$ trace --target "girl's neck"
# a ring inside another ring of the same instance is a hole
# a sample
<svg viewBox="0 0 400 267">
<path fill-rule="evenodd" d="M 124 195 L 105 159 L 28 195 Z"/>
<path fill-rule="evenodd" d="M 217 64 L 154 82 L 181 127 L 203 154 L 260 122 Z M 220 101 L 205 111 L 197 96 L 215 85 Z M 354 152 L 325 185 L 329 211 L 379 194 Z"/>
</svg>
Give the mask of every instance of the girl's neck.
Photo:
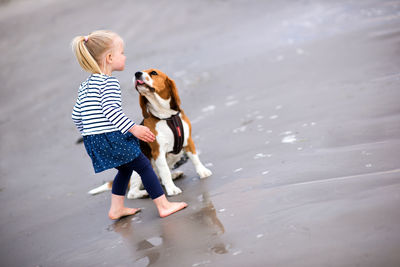
<svg viewBox="0 0 400 267">
<path fill-rule="evenodd" d="M 111 66 L 107 66 L 107 64 L 105 67 L 101 67 L 102 74 L 104 74 L 108 76 L 111 76 L 112 72 Z"/>
</svg>

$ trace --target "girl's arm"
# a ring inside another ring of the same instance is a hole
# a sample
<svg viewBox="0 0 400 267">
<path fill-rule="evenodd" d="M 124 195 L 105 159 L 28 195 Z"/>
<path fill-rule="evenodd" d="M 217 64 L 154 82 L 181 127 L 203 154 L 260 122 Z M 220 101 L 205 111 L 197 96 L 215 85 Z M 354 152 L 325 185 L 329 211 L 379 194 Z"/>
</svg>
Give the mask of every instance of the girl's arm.
<svg viewBox="0 0 400 267">
<path fill-rule="evenodd" d="M 125 115 L 122 111 L 121 104 L 121 92 L 119 83 L 117 79 L 111 77 L 107 79 L 105 88 L 101 92 L 101 99 L 102 109 L 105 116 L 124 134 L 128 131 L 138 138 L 146 142 L 150 142 L 154 141 L 155 137 L 153 133 L 145 126 L 135 124 L 128 118 Z"/>
<path fill-rule="evenodd" d="M 121 103 L 121 92 L 119 83 L 117 79 L 112 77 L 108 77 L 106 82 L 106 86 L 100 91 L 101 102 L 103 114 L 107 117 L 109 121 L 119 129 L 123 134 L 127 133 L 132 126 L 136 124 L 132 121 L 122 112 Z"/>
<path fill-rule="evenodd" d="M 81 108 L 79 98 L 78 98 L 74 107 L 73 106 L 72 115 L 72 119 L 80 133 L 83 133 L 83 127 L 81 115 Z"/>
</svg>

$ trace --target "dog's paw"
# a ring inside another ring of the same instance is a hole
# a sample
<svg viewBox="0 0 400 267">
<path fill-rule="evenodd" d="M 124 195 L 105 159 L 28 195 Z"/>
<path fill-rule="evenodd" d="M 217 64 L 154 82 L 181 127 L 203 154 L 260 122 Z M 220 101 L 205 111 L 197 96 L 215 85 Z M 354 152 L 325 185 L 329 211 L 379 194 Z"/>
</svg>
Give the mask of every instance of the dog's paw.
<svg viewBox="0 0 400 267">
<path fill-rule="evenodd" d="M 172 178 L 173 180 L 178 178 L 182 177 L 184 173 L 182 172 L 184 171 L 177 171 L 172 173 Z"/>
<path fill-rule="evenodd" d="M 183 192 L 182 191 L 182 190 L 174 185 L 170 185 L 172 186 L 165 186 L 165 188 L 167 192 L 167 194 L 168 196 L 177 195 Z"/>
<path fill-rule="evenodd" d="M 204 167 L 204 168 L 199 169 L 197 172 L 201 179 L 203 179 L 208 177 L 212 175 L 212 174 L 211 170 L 208 169 Z"/>
<path fill-rule="evenodd" d="M 148 196 L 148 192 L 145 190 L 130 190 L 127 195 L 127 198 L 130 199 L 136 199 L 146 197 Z"/>
</svg>

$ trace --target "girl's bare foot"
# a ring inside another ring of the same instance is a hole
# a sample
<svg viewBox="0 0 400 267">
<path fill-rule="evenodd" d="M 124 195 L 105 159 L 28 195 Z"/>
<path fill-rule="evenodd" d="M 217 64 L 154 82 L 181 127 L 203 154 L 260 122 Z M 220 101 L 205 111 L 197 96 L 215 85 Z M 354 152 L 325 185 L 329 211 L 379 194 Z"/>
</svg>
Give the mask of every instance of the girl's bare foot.
<svg viewBox="0 0 400 267">
<path fill-rule="evenodd" d="M 166 199 L 165 195 L 163 195 L 153 200 L 156 205 L 159 212 L 160 217 L 166 217 L 174 213 L 187 207 L 188 205 L 187 203 L 183 202 L 170 202 Z"/>
<path fill-rule="evenodd" d="M 125 196 L 118 195 L 112 194 L 111 197 L 111 206 L 108 215 L 110 219 L 115 220 L 125 216 L 133 215 L 140 211 L 140 209 L 138 209 L 128 208 L 124 206 L 124 200 Z"/>
<path fill-rule="evenodd" d="M 108 215 L 110 219 L 115 220 L 119 219 L 123 217 L 133 215 L 139 212 L 140 210 L 140 208 L 137 209 L 131 208 L 122 207 L 121 209 L 113 210 L 111 208 L 108 214 Z"/>
<path fill-rule="evenodd" d="M 164 208 L 160 209 L 159 210 L 159 214 L 161 218 L 166 217 L 174 213 L 187 207 L 188 205 L 187 203 L 183 202 L 169 202 L 169 207 Z"/>
</svg>

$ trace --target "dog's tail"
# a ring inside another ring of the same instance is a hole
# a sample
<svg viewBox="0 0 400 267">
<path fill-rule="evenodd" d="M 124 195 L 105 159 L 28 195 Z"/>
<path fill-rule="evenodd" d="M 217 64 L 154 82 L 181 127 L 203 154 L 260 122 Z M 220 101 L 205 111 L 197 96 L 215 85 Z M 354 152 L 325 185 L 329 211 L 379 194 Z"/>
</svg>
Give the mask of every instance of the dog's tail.
<svg viewBox="0 0 400 267">
<path fill-rule="evenodd" d="M 88 194 L 94 195 L 97 194 L 107 191 L 111 190 L 112 189 L 112 185 L 113 183 L 114 182 L 110 181 L 108 182 L 107 182 L 100 186 L 89 191 Z"/>
</svg>

